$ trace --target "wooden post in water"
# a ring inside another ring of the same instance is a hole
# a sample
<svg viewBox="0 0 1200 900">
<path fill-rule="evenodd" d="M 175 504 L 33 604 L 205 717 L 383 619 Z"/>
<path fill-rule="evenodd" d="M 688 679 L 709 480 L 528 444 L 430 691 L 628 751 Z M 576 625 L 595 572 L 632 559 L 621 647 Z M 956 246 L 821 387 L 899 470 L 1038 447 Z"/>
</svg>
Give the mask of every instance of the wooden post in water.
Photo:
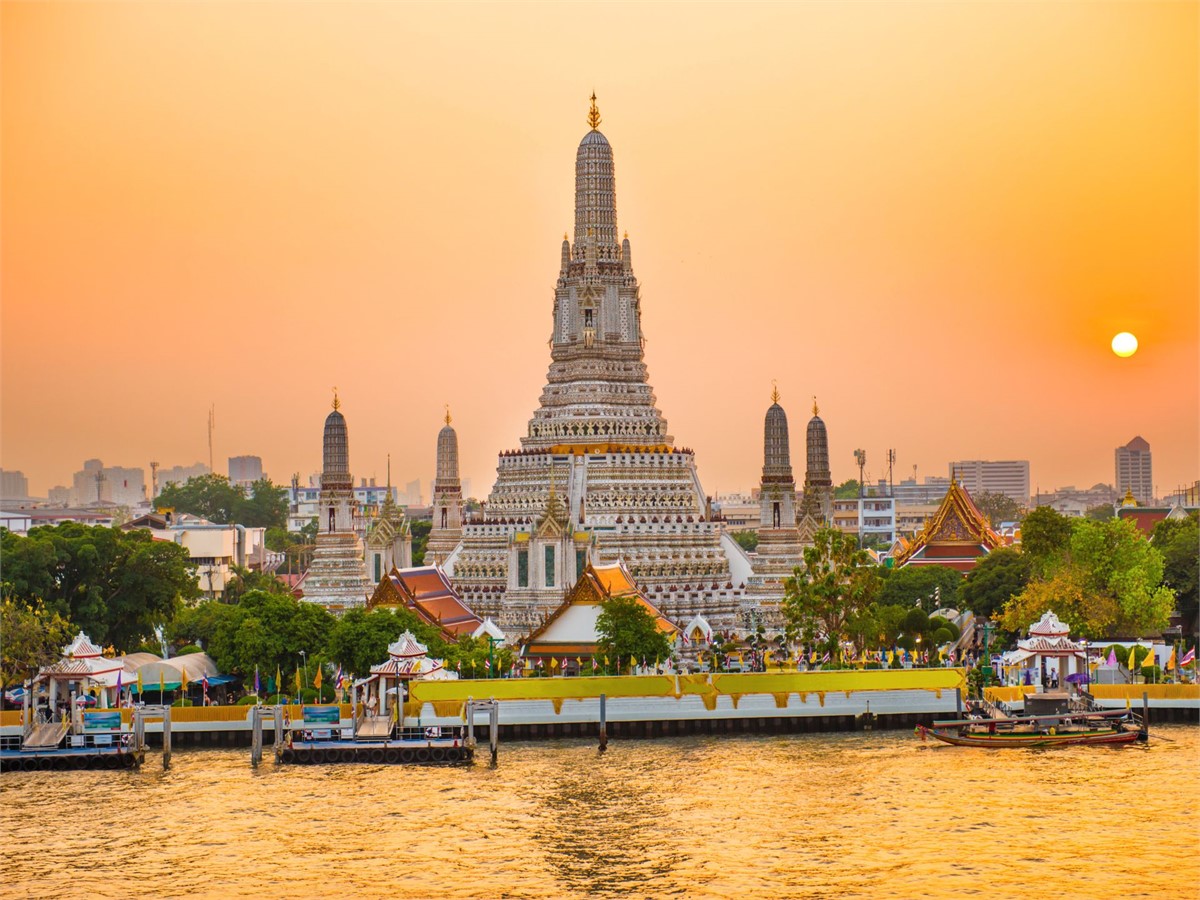
<svg viewBox="0 0 1200 900">
<path fill-rule="evenodd" d="M 163 746 L 163 769 L 169 769 L 171 757 L 171 707 L 164 704 L 162 716 L 163 728 L 162 734 Z"/>
<path fill-rule="evenodd" d="M 1141 731 L 1143 740 L 1148 739 L 1148 692 L 1143 691 L 1143 704 L 1142 727 Z"/>
<path fill-rule="evenodd" d="M 607 746 L 608 738 L 606 730 L 606 694 L 602 693 L 599 696 L 599 748 L 600 752 L 604 752 Z"/>
<path fill-rule="evenodd" d="M 498 704 L 492 697 L 489 713 L 489 735 L 491 758 L 492 763 L 495 764 L 497 760 L 498 750 Z"/>
<path fill-rule="evenodd" d="M 473 750 L 476 745 L 476 741 L 474 731 L 474 717 L 475 709 L 473 699 L 469 697 L 466 704 L 467 722 L 467 726 L 466 747 Z"/>
<path fill-rule="evenodd" d="M 963 710 L 962 703 L 962 692 L 960 688 L 955 688 L 956 714 L 956 718 L 960 720 L 962 719 Z"/>
<path fill-rule="evenodd" d="M 252 738 L 251 761 L 252 767 L 256 767 L 261 763 L 263 739 L 263 719 L 261 707 L 255 705 L 252 709 Z"/>
</svg>

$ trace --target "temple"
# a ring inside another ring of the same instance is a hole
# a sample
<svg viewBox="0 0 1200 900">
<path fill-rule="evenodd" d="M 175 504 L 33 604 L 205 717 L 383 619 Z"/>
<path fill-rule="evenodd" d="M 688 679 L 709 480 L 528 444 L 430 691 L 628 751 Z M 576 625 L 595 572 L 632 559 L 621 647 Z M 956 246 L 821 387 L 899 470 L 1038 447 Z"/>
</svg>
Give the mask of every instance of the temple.
<svg viewBox="0 0 1200 900">
<path fill-rule="evenodd" d="M 629 236 L 618 242 L 613 150 L 599 126 L 600 116 L 593 97 L 589 125 L 576 153 L 574 234 L 563 239 L 551 320 L 551 359 L 547 382 L 519 449 L 500 454 L 496 481 L 481 516 L 463 523 L 461 542 L 442 563 L 465 599 L 479 615 L 491 616 L 511 635 L 527 633 L 555 608 L 591 562 L 604 565 L 622 561 L 650 599 L 666 615 L 682 622 L 700 612 L 716 625 L 734 626 L 750 566 L 748 558 L 711 515 L 691 451 L 676 447 L 647 378 L 641 320 L 641 291 L 633 270 Z"/>
<path fill-rule="evenodd" d="M 803 498 L 799 518 L 801 530 L 809 542 L 816 528 L 825 527 L 832 521 L 832 480 L 829 460 L 828 437 L 825 424 L 819 415 L 819 409 L 814 396 L 811 418 L 806 428 L 806 470 L 803 488 Z"/>
<path fill-rule="evenodd" d="M 367 603 L 368 610 L 379 608 L 404 608 L 414 613 L 425 622 L 441 629 L 445 638 L 453 643 L 462 634 L 473 635 L 484 622 L 468 607 L 464 604 L 441 568 L 437 566 L 422 566 L 403 569 L 393 569 L 380 581 Z"/>
<path fill-rule="evenodd" d="M 592 660 L 596 657 L 599 638 L 596 625 L 604 602 L 613 598 L 633 598 L 655 619 L 657 628 L 672 641 L 682 630 L 669 621 L 638 588 L 628 570 L 619 563 L 606 565 L 587 565 L 579 579 L 559 605 L 523 644 L 521 653 L 526 666 L 555 669 L 562 674 L 578 674 L 581 664 L 588 675 L 592 673 Z"/>
<path fill-rule="evenodd" d="M 438 436 L 436 475 L 433 487 L 432 508 L 433 521 L 425 552 L 425 562 L 435 564 L 442 563 L 461 541 L 463 513 L 463 502 L 459 468 L 459 455 L 457 434 L 451 426 L 451 417 L 447 407 L 445 423 Z"/>
<path fill-rule="evenodd" d="M 801 561 L 803 548 L 795 510 L 795 482 L 790 460 L 790 438 L 786 413 L 779 402 L 780 397 L 777 389 L 772 392 L 772 404 L 767 411 L 764 423 L 764 460 L 760 485 L 760 522 L 757 530 L 758 544 L 753 560 L 754 571 L 748 582 L 745 601 L 747 625 L 780 628 L 783 624 L 781 606 L 785 581 Z"/>
<path fill-rule="evenodd" d="M 927 521 L 923 530 L 911 541 L 901 539 L 894 557 L 895 569 L 910 565 L 941 565 L 953 568 L 965 574 L 974 568 L 979 558 L 1004 545 L 1004 539 L 997 534 L 956 477 L 952 477 L 949 489 L 935 514 Z"/>
<path fill-rule="evenodd" d="M 335 391 L 332 412 L 327 416 L 324 427 L 323 462 L 319 499 L 318 532 L 313 559 L 302 581 L 303 601 L 319 604 L 334 612 L 364 606 L 372 586 L 365 569 L 363 545 L 355 529 L 353 483 L 349 465 L 348 434 L 345 417 L 340 411 L 340 403 Z"/>
<path fill-rule="evenodd" d="M 389 457 L 386 495 L 366 533 L 366 564 L 371 583 L 376 586 L 393 568 L 405 569 L 412 566 L 412 544 L 411 527 L 402 510 L 393 499 Z"/>
</svg>

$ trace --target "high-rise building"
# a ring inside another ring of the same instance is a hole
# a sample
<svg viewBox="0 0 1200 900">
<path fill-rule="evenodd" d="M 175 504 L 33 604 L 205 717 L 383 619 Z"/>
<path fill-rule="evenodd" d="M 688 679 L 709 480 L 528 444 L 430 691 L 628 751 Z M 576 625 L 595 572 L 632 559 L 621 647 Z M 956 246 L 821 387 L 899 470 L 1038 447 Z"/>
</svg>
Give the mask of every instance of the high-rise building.
<svg viewBox="0 0 1200 900">
<path fill-rule="evenodd" d="M 244 455 L 228 458 L 228 476 L 231 483 L 241 486 L 246 487 L 263 478 L 263 470 L 261 457 L 250 455 Z"/>
<path fill-rule="evenodd" d="M 961 485 L 971 494 L 976 495 L 986 492 L 1006 495 L 1022 506 L 1028 506 L 1030 495 L 1029 460 L 988 461 L 984 460 L 962 460 L 950 463 L 950 475 L 952 479 L 956 477 Z"/>
<path fill-rule="evenodd" d="M 29 497 L 28 480 L 21 471 L 0 469 L 0 499 L 7 501 L 23 501 Z"/>
<path fill-rule="evenodd" d="M 425 560 L 427 564 L 438 564 L 444 561 L 459 543 L 462 536 L 463 500 L 459 474 L 459 456 L 457 436 L 451 425 L 451 417 L 447 409 L 444 427 L 440 430 L 437 441 L 436 474 L 432 494 L 432 528 L 427 541 Z"/>
<path fill-rule="evenodd" d="M 362 543 L 355 529 L 355 505 L 353 480 L 349 466 L 348 431 L 345 418 L 340 411 L 340 403 L 335 393 L 332 411 L 325 420 L 323 443 L 323 466 L 318 507 L 318 533 L 312 562 L 302 581 L 303 601 L 316 603 L 338 612 L 357 607 L 365 607 L 371 584 L 367 577 Z"/>
<path fill-rule="evenodd" d="M 701 613 L 714 625 L 733 626 L 740 607 L 741 586 L 750 574 L 749 560 L 713 517 L 699 481 L 693 451 L 676 447 L 648 382 L 642 328 L 640 287 L 633 270 L 630 240 L 618 236 L 612 146 L 598 128 L 601 118 L 593 100 L 586 132 L 578 147 L 575 164 L 575 215 L 573 239 L 564 235 L 552 313 L 551 361 L 546 385 L 518 450 L 503 452 L 483 515 L 464 523 L 462 544 L 443 563 L 461 594 L 478 614 L 492 617 L 510 635 L 527 633 L 556 607 L 590 562 L 605 564 L 622 561 L 656 607 L 679 622 Z"/>
<path fill-rule="evenodd" d="M 198 462 L 190 466 L 173 466 L 169 468 L 159 467 L 158 472 L 158 487 L 159 491 L 171 484 L 182 483 L 193 477 L 201 477 L 210 473 L 209 467 L 205 463 Z"/>
<path fill-rule="evenodd" d="M 141 468 L 105 467 L 100 459 L 85 460 L 82 470 L 74 474 L 69 499 L 70 506 L 82 507 L 99 505 L 133 507 L 147 499 L 144 472 Z"/>
<path fill-rule="evenodd" d="M 1152 503 L 1154 499 L 1151 452 L 1149 443 L 1140 436 L 1135 436 L 1129 443 L 1115 449 L 1115 487 L 1118 498 L 1123 497 L 1127 492 L 1132 493 L 1135 500 L 1144 505 Z"/>
</svg>

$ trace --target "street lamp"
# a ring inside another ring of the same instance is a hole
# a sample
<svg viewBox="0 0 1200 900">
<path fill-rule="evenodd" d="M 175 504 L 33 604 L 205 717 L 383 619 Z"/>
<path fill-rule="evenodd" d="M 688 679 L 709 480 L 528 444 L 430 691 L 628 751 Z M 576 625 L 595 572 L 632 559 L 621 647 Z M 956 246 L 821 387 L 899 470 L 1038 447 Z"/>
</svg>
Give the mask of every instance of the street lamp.
<svg viewBox="0 0 1200 900">
<path fill-rule="evenodd" d="M 303 685 L 307 683 L 306 655 L 306 651 L 302 650 L 301 649 L 300 654 L 302 657 L 302 668 L 303 674 L 302 678 L 301 693 L 303 689 Z"/>
</svg>

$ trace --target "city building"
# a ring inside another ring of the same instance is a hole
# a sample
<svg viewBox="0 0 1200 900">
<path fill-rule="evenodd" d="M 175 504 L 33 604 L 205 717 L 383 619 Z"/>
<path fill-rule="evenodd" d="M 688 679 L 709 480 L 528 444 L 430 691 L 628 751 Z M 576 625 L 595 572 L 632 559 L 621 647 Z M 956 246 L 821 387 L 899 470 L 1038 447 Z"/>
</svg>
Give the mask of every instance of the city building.
<svg viewBox="0 0 1200 900">
<path fill-rule="evenodd" d="M 938 476 L 926 476 L 920 484 L 915 477 L 901 480 L 893 486 L 893 494 L 899 506 L 920 506 L 932 504 L 939 505 L 949 488 L 951 478 Z"/>
<path fill-rule="evenodd" d="M 332 412 L 326 417 L 323 441 L 323 467 L 318 503 L 318 532 L 312 561 L 300 584 L 305 602 L 317 603 L 334 612 L 365 607 L 372 586 L 365 569 L 363 544 L 355 527 L 355 506 L 352 477 L 349 466 L 348 431 L 345 417 L 340 411 L 340 402 L 335 392 Z"/>
<path fill-rule="evenodd" d="M 438 434 L 436 460 L 436 475 L 432 492 L 432 528 L 427 541 L 425 559 L 429 563 L 438 564 L 445 560 L 462 539 L 463 510 L 463 500 L 461 484 L 459 478 L 459 452 L 456 432 L 451 425 L 451 416 L 447 408 L 444 425 Z"/>
<path fill-rule="evenodd" d="M 715 515 L 719 514 L 727 531 L 757 531 L 760 518 L 760 507 L 758 491 L 754 490 L 750 494 L 743 493 L 719 494 L 713 498 L 712 507 Z"/>
<path fill-rule="evenodd" d="M 248 487 L 264 477 L 261 457 L 250 455 L 228 457 L 228 476 L 231 483 L 244 487 Z"/>
<path fill-rule="evenodd" d="M 1150 444 L 1140 436 L 1135 436 L 1129 443 L 1115 449 L 1115 489 L 1118 496 L 1123 496 L 1130 491 L 1138 503 L 1148 505 L 1154 502 L 1154 492 Z"/>
<path fill-rule="evenodd" d="M 888 548 L 895 542 L 897 534 L 896 503 L 886 480 L 879 480 L 875 486 L 867 488 L 860 497 L 833 499 L 832 504 L 832 525 L 839 530 L 859 536 L 861 547 Z"/>
<path fill-rule="evenodd" d="M 187 482 L 189 478 L 197 478 L 210 474 L 210 469 L 206 464 L 198 462 L 190 466 L 174 466 L 167 468 L 157 467 L 157 491 L 161 491 L 167 485 Z"/>
<path fill-rule="evenodd" d="M 975 567 L 979 558 L 1006 544 L 1004 539 L 991 528 L 986 517 L 973 502 L 968 491 L 952 478 L 950 487 L 934 515 L 928 520 L 920 533 L 911 541 L 900 537 L 898 550 L 892 556 L 895 568 L 911 565 L 941 565 L 953 568 L 965 574 Z"/>
<path fill-rule="evenodd" d="M 988 461 L 984 460 L 961 460 L 949 463 L 951 478 L 957 477 L 961 485 L 971 494 L 992 493 L 1005 495 L 1023 507 L 1028 506 L 1030 498 L 1029 460 Z"/>
<path fill-rule="evenodd" d="M 354 531 L 364 537 L 370 525 L 379 512 L 390 497 L 393 504 L 398 504 L 399 493 L 395 487 L 390 485 L 377 485 L 374 478 L 364 479 L 352 489 Z M 308 486 L 300 486 L 297 477 L 285 489 L 289 506 L 288 531 L 298 532 L 317 518 L 320 510 L 321 474 L 315 474 L 309 477 Z M 406 509 L 407 517 L 413 518 L 412 512 Z"/>
<path fill-rule="evenodd" d="M 196 568 L 200 589 L 204 596 L 213 599 L 223 599 L 227 587 L 237 568 L 268 571 L 278 564 L 280 555 L 267 550 L 265 543 L 265 528 L 215 524 L 202 518 L 188 514 L 167 515 L 152 513 L 136 518 L 120 527 L 126 531 L 142 528 L 149 530 L 155 540 L 169 541 L 184 547 Z"/>
<path fill-rule="evenodd" d="M 98 506 L 135 507 L 147 499 L 144 472 L 141 468 L 105 467 L 100 459 L 91 459 L 84 462 L 83 469 L 74 474 L 72 486 L 69 490 L 67 504 L 76 507 Z M 62 495 L 55 489 L 57 497 Z"/>
<path fill-rule="evenodd" d="M 1090 488 L 1080 489 L 1073 486 L 1062 487 L 1053 492 L 1045 493 L 1038 490 L 1033 499 L 1033 507 L 1049 506 L 1061 514 L 1071 517 L 1081 517 L 1089 510 L 1097 507 L 1114 506 L 1119 500 L 1112 485 L 1097 483 Z"/>
<path fill-rule="evenodd" d="M 575 171 L 575 218 L 573 239 L 564 236 L 552 312 L 551 361 L 546 385 L 519 449 L 500 453 L 496 480 L 482 514 L 464 522 L 462 542 L 443 563 L 464 599 L 481 615 L 492 617 L 509 635 L 526 634 L 561 604 L 565 592 L 577 583 L 589 562 L 601 565 L 623 562 L 646 595 L 667 616 L 683 621 L 701 612 L 716 625 L 733 626 L 739 611 L 743 584 L 751 571 L 748 557 L 715 519 L 700 485 L 693 451 L 676 447 L 647 378 L 641 316 L 643 298 L 633 269 L 630 240 L 618 236 L 612 146 L 599 130 L 600 116 L 593 100 L 588 119 L 590 127 L 577 148 Z"/>
<path fill-rule="evenodd" d="M 26 501 L 29 497 L 28 480 L 24 474 L 20 471 L 0 469 L 0 500 L 11 502 L 15 501 L 19 502 Z"/>
</svg>

